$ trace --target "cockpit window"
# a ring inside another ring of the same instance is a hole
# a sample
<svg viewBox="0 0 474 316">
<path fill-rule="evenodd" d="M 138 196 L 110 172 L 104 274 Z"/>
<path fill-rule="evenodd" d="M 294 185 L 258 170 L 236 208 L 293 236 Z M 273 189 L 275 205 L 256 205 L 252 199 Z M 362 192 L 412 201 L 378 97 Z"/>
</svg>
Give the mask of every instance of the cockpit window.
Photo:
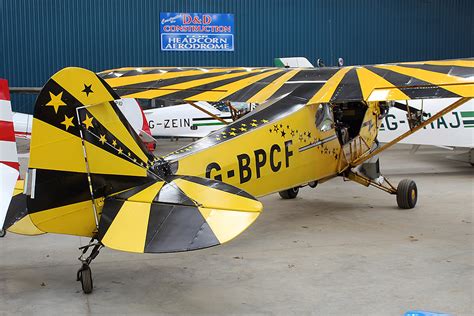
<svg viewBox="0 0 474 316">
<path fill-rule="evenodd" d="M 325 132 L 330 130 L 334 128 L 334 120 L 332 112 L 330 106 L 330 104 L 326 103 L 322 103 L 324 104 L 320 104 L 317 110 L 316 115 L 315 122 L 316 126 L 321 132 Z"/>
</svg>

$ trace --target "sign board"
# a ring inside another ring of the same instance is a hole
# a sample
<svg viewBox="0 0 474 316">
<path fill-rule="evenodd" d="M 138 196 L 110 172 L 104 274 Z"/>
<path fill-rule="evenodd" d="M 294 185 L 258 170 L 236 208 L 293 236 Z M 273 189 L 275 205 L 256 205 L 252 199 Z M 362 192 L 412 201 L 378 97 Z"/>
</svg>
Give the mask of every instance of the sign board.
<svg viewBox="0 0 474 316">
<path fill-rule="evenodd" d="M 161 51 L 234 51 L 234 14 L 196 13 L 180 13 L 160 12 L 160 25 L 161 47 Z"/>
</svg>

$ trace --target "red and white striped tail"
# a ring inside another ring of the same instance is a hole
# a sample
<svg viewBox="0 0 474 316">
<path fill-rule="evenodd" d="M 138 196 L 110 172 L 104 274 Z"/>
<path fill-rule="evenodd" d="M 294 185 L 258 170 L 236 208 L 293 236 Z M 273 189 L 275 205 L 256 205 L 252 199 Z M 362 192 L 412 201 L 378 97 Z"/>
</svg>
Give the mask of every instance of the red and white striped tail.
<svg viewBox="0 0 474 316">
<path fill-rule="evenodd" d="M 0 181 L 0 228 L 2 228 L 4 223 L 5 218 L 13 193 L 15 185 L 19 175 L 19 167 L 17 151 L 14 132 L 13 117 L 11 106 L 8 84 L 7 80 L 0 79 Z"/>
</svg>

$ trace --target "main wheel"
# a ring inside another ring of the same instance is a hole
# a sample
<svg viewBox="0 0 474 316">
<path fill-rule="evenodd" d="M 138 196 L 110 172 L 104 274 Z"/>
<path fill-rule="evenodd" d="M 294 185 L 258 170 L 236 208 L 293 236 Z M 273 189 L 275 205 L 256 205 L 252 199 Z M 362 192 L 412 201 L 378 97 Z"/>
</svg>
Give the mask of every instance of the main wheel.
<svg viewBox="0 0 474 316">
<path fill-rule="evenodd" d="M 292 199 L 296 198 L 299 192 L 299 187 L 295 187 L 287 190 L 281 191 L 280 190 L 279 195 L 280 195 L 282 199 Z"/>
<path fill-rule="evenodd" d="M 80 271 L 79 272 L 79 276 L 81 283 L 83 292 L 86 294 L 90 294 L 93 290 L 93 284 L 91 270 L 89 266 L 84 264 Z"/>
<path fill-rule="evenodd" d="M 417 198 L 418 196 L 416 183 L 412 180 L 408 179 L 404 179 L 399 182 L 397 189 L 397 203 L 399 208 L 404 209 L 410 209 L 414 208 L 417 202 Z"/>
<path fill-rule="evenodd" d="M 6 230 L 2 230 L 4 229 L 0 230 L 0 238 L 4 237 L 6 234 Z"/>
</svg>

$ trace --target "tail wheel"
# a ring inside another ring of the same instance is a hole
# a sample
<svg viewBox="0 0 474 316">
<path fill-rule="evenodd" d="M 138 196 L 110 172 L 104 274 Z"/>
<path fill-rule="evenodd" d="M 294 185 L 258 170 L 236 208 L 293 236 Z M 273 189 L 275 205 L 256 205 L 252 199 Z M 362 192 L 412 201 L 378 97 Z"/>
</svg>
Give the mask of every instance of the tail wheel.
<svg viewBox="0 0 474 316">
<path fill-rule="evenodd" d="M 414 208 L 417 202 L 418 195 L 416 183 L 412 180 L 408 179 L 404 179 L 398 184 L 397 191 L 397 203 L 399 208 L 404 209 L 410 209 Z"/>
<path fill-rule="evenodd" d="M 91 270 L 89 266 L 85 264 L 84 264 L 80 270 L 78 272 L 78 278 L 81 282 L 83 292 L 86 294 L 90 294 L 93 290 L 93 284 Z"/>
<path fill-rule="evenodd" d="M 296 198 L 299 192 L 299 187 L 295 187 L 287 190 L 281 191 L 280 190 L 279 195 L 280 195 L 282 199 L 292 199 Z"/>
<path fill-rule="evenodd" d="M 2 230 L 4 229 L 0 230 L 0 238 L 4 237 L 6 234 L 6 230 Z"/>
</svg>

